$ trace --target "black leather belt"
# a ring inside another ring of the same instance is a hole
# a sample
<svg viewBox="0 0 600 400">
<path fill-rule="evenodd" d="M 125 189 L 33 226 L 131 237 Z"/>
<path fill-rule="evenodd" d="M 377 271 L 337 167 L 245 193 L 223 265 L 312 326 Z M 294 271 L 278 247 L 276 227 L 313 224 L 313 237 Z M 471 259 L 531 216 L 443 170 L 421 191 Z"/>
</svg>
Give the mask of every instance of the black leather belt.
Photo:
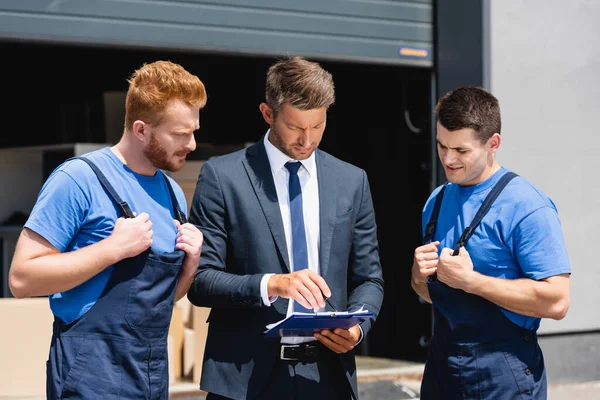
<svg viewBox="0 0 600 400">
<path fill-rule="evenodd" d="M 325 351 L 321 343 L 317 341 L 314 342 L 305 343 L 297 344 L 282 344 L 280 350 L 280 359 L 287 361 L 298 361 L 308 363 L 316 362 L 320 352 Z"/>
</svg>

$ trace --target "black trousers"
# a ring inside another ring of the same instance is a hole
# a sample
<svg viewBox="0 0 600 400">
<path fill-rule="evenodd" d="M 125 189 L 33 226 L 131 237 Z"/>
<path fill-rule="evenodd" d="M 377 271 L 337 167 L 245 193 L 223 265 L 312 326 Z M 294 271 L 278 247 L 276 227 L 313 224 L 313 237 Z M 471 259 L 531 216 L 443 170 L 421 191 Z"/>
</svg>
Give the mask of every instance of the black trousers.
<svg viewBox="0 0 600 400">
<path fill-rule="evenodd" d="M 263 390 L 256 400 L 352 400 L 350 385 L 346 377 L 338 355 L 328 350 L 321 352 L 316 362 L 310 363 L 304 363 L 297 361 L 278 360 L 275 364 L 271 377 Z M 210 392 L 205 399 L 210 400 L 232 400 Z"/>
</svg>

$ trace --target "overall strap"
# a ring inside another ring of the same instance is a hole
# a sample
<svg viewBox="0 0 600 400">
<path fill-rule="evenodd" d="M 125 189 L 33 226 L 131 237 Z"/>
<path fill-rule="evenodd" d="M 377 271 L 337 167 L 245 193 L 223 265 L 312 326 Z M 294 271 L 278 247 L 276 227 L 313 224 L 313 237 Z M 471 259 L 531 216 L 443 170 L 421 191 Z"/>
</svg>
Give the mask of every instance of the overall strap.
<svg viewBox="0 0 600 400">
<path fill-rule="evenodd" d="M 181 224 L 185 224 L 187 221 L 186 215 L 181 211 L 176 197 L 173 190 L 172 186 L 166 174 L 165 174 L 161 171 L 169 191 L 174 210 L 174 213 L 177 219 Z"/>
<path fill-rule="evenodd" d="M 507 184 L 514 178 L 518 176 L 515 172 L 508 172 L 502 176 L 492 189 L 488 195 L 487 195 L 470 225 L 465 229 L 455 247 L 452 255 L 458 255 L 461 247 L 465 245 L 467 241 L 471 236 L 474 230 L 489 210 L 492 204 Z"/>
<path fill-rule="evenodd" d="M 90 160 L 85 157 L 80 156 L 71 158 L 68 160 L 79 159 L 87 163 L 91 168 L 96 175 L 101 184 L 109 194 L 112 198 L 115 203 L 119 206 L 125 218 L 134 218 L 134 215 L 132 211 L 127 202 L 123 201 L 109 182 L 106 177 L 94 163 Z"/>
<path fill-rule="evenodd" d="M 442 187 L 437 195 L 432 213 L 428 222 L 425 229 L 425 235 L 423 238 L 423 244 L 427 244 L 431 242 L 433 238 L 435 231 L 439 214 L 444 193 L 444 192 L 448 183 L 447 181 Z"/>
<path fill-rule="evenodd" d="M 123 201 L 117 193 L 113 186 L 109 182 L 107 178 L 93 162 L 87 158 L 82 156 L 69 158 L 69 160 L 76 159 L 80 159 L 88 164 L 96 175 L 101 184 L 120 208 L 126 218 L 133 218 L 134 215 L 127 202 Z M 177 199 L 167 176 L 161 171 L 162 174 L 169 192 L 172 203 L 175 216 L 181 224 L 187 223 L 187 219 L 184 213 L 180 209 Z"/>
</svg>

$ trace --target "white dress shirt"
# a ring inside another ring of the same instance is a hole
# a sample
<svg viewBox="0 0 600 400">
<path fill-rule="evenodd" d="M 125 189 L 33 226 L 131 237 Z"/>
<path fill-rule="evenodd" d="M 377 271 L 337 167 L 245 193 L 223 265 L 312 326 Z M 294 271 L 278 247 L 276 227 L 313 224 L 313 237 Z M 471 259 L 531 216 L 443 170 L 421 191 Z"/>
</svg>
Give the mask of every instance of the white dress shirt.
<svg viewBox="0 0 600 400">
<path fill-rule="evenodd" d="M 302 192 L 303 210 L 308 257 L 308 269 L 320 275 L 319 256 L 319 200 L 318 181 L 316 167 L 315 156 L 313 152 L 308 159 L 299 161 L 303 165 L 297 170 Z M 296 161 L 283 153 L 268 140 L 270 129 L 264 137 L 264 143 L 275 185 L 285 233 L 288 256 L 292 273 L 294 269 L 294 263 L 292 254 L 291 237 L 292 233 L 289 194 L 289 171 L 285 168 L 285 164 L 290 161 Z M 268 279 L 274 274 L 266 274 L 261 281 L 261 295 L 264 303 L 270 306 L 278 297 L 269 298 L 267 291 Z M 299 338 L 282 338 L 282 343 L 298 343 L 315 340 L 313 337 Z M 288 316 L 293 312 L 293 300 L 290 299 L 287 312 Z"/>
<path fill-rule="evenodd" d="M 308 269 L 320 275 L 319 254 L 320 247 L 319 212 L 319 196 L 317 170 L 314 151 L 309 158 L 301 161 L 302 167 L 298 170 L 298 174 L 302 191 L 303 209 L 308 256 Z M 285 168 L 285 164 L 290 161 L 295 161 L 283 153 L 267 140 L 271 130 L 268 130 L 264 138 L 264 143 L 275 185 L 280 209 L 284 226 L 288 256 L 292 273 L 294 269 L 291 242 L 291 218 L 289 196 L 289 171 Z M 269 306 L 277 299 L 277 295 L 269 299 L 267 287 L 268 281 L 273 274 L 265 274 L 261 280 L 261 296 L 264 303 Z M 281 343 L 289 343 L 294 344 L 317 340 L 313 337 L 286 337 L 281 339 Z M 289 300 L 287 316 L 293 312 L 293 299 Z M 359 324 L 360 336 L 356 346 L 362 341 L 364 334 Z M 316 311 L 325 311 L 324 307 Z"/>
</svg>

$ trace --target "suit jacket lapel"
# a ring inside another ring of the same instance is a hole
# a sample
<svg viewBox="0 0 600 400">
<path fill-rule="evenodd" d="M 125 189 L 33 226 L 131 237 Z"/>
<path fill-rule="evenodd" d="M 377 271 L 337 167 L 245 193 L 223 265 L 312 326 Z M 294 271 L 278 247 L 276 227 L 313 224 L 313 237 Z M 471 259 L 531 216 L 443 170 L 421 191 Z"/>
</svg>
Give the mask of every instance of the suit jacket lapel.
<svg viewBox="0 0 600 400">
<path fill-rule="evenodd" d="M 337 185 L 337 180 L 332 168 L 330 168 L 325 156 L 320 150 L 316 150 L 317 176 L 318 176 L 319 196 L 320 232 L 320 250 L 319 259 L 321 276 L 325 276 L 329 265 L 331 247 L 335 225 L 336 207 Z"/>
<path fill-rule="evenodd" d="M 243 161 L 244 166 L 259 202 L 261 206 L 268 224 L 277 247 L 289 273 L 290 268 L 283 224 L 276 190 L 270 166 L 263 141 L 261 140 L 247 149 L 247 159 Z"/>
</svg>

